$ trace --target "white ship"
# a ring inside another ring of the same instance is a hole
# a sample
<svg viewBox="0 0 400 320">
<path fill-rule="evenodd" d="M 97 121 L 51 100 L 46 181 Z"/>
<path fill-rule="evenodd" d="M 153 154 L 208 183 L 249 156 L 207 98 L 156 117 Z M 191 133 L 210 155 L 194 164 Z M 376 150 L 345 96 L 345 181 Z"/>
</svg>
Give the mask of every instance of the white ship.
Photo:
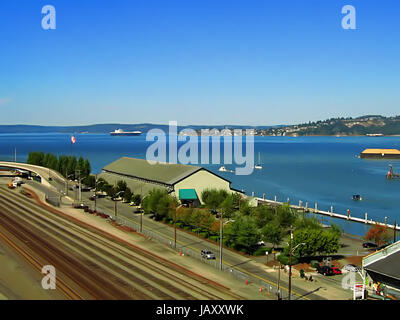
<svg viewBox="0 0 400 320">
<path fill-rule="evenodd" d="M 111 132 L 110 131 L 110 135 L 115 136 L 137 136 L 142 134 L 142 132 L 140 131 L 125 131 L 121 129 L 116 129 L 115 131 Z"/>
</svg>

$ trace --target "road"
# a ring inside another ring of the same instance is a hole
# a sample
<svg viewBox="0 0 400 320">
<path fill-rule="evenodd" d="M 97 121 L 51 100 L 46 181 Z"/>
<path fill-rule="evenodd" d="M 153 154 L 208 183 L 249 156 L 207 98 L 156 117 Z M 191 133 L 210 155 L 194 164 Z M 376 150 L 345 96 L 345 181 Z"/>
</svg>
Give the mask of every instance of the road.
<svg viewBox="0 0 400 320">
<path fill-rule="evenodd" d="M 294 277 L 292 280 L 292 295 L 293 299 L 319 300 L 324 299 L 347 299 L 351 297 L 351 292 L 344 290 L 341 286 L 341 279 L 338 277 L 334 279 L 328 279 L 318 274 L 313 277 L 318 279 L 318 283 L 305 283 L 304 281 Z M 224 269 L 231 269 L 239 271 L 243 274 L 276 287 L 278 276 L 278 272 L 264 266 L 253 259 L 225 248 L 223 251 L 223 261 Z M 211 250 L 216 255 L 216 265 L 219 265 L 219 245 L 215 243 L 196 236 L 178 229 L 177 232 L 177 246 L 181 248 L 188 248 L 197 253 L 200 258 L 200 251 L 206 248 Z M 150 231 L 154 234 L 163 239 L 164 243 L 174 243 L 174 229 L 172 226 L 157 222 L 146 216 L 143 216 L 142 225 L 143 229 Z M 121 202 L 117 202 L 117 215 L 135 226 L 137 230 L 140 230 L 140 215 L 133 213 L 133 208 L 128 205 Z M 113 215 L 115 207 L 115 202 L 105 198 L 101 198 L 96 200 L 97 211 Z M 288 275 L 282 272 L 280 286 L 283 296 L 287 298 L 288 292 Z M 82 194 L 82 199 L 94 210 L 94 201 L 87 200 L 91 193 L 86 192 Z"/>
<path fill-rule="evenodd" d="M 69 299 L 146 299 L 168 300 L 207 299 L 216 300 L 224 299 L 237 300 L 242 298 L 223 287 L 175 264 L 140 248 L 122 241 L 117 241 L 103 232 L 41 206 L 29 198 L 21 194 L 18 189 L 10 190 L 0 185 L 0 238 L 11 246 L 33 265 L 39 271 L 43 265 L 52 265 L 56 268 L 57 280 L 57 288 Z"/>
</svg>

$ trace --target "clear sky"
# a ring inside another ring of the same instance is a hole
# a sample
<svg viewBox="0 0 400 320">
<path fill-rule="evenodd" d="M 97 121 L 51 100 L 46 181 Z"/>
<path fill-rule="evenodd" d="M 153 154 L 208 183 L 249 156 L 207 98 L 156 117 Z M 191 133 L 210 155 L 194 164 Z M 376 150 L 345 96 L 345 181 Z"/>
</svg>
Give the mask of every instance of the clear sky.
<svg viewBox="0 0 400 320">
<path fill-rule="evenodd" d="M 152 122 L 165 124 L 175 119 L 180 124 L 233 124 L 256 125 L 291 124 L 340 116 L 355 116 L 367 114 L 400 115 L 400 2 L 396 0 L 273 0 L 45 0 L 0 0 L 0 124 L 22 124 L 67 125 L 117 122 L 122 123 Z M 341 28 L 342 7 L 348 3 L 356 8 L 357 30 L 345 30 Z M 52 4 L 56 9 L 56 30 L 42 30 L 42 6 Z"/>
</svg>

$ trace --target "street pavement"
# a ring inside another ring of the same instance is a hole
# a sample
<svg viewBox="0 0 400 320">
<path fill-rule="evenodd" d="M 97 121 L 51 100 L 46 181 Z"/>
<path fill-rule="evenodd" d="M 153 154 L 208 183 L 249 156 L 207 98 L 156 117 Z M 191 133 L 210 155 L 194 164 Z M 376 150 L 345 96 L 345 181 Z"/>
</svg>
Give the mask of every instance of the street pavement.
<svg viewBox="0 0 400 320">
<path fill-rule="evenodd" d="M 342 276 L 324 277 L 318 274 L 313 274 L 313 278 L 317 281 L 307 282 L 295 274 L 292 278 L 292 299 L 318 300 L 327 299 L 347 299 L 351 298 L 351 291 L 343 289 L 341 285 L 341 280 Z M 278 280 L 278 270 L 267 267 L 264 263 L 260 262 L 260 258 L 252 257 L 238 253 L 224 247 L 223 252 L 223 267 L 235 273 L 237 271 L 242 275 L 248 276 L 248 281 L 255 281 L 276 287 Z M 216 255 L 215 266 L 218 267 L 220 261 L 219 248 L 219 244 L 196 236 L 194 234 L 177 229 L 177 246 L 186 248 L 198 253 L 198 259 L 202 249 L 209 249 Z M 115 214 L 115 204 L 117 209 L 117 216 L 136 226 L 139 231 L 140 215 L 133 213 L 134 208 L 120 201 L 115 202 L 107 198 L 98 198 L 96 201 L 96 208 L 98 212 L 102 212 L 112 216 Z M 142 228 L 154 234 L 166 244 L 174 245 L 174 230 L 173 226 L 158 222 L 145 215 L 142 218 Z M 28 184 L 37 189 L 52 196 L 63 196 L 65 193 L 65 186 L 61 183 L 53 181 L 55 187 L 53 190 L 33 181 L 29 181 Z M 281 269 L 280 276 L 280 286 L 283 297 L 288 297 L 288 273 Z M 78 197 L 77 192 L 69 190 L 68 197 L 63 197 L 61 202 L 65 205 L 69 205 Z M 91 209 L 95 209 L 95 202 L 88 199 L 93 192 L 82 192 L 82 202 L 88 205 Z M 58 189 L 61 193 L 56 193 L 54 189 Z"/>
</svg>

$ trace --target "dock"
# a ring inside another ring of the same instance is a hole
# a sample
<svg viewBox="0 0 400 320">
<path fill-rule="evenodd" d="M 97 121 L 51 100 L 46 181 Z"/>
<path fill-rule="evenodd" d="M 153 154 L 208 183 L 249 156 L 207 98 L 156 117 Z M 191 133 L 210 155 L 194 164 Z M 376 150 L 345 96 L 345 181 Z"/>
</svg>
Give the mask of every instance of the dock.
<svg viewBox="0 0 400 320">
<path fill-rule="evenodd" d="M 348 214 L 341 214 L 333 212 L 333 206 L 331 206 L 331 211 L 319 210 L 316 202 L 314 208 L 310 208 L 307 202 L 304 206 L 302 201 L 299 201 L 299 205 L 294 205 L 287 201 L 292 209 L 305 212 L 306 213 L 318 214 L 323 216 L 335 218 L 355 222 L 371 225 L 378 225 L 387 227 L 387 228 L 400 231 L 400 226 L 396 223 L 396 225 L 392 225 L 387 223 L 387 217 L 385 217 L 385 222 L 381 222 L 372 220 L 373 219 L 368 219 L 368 215 L 369 214 L 365 213 L 364 218 L 362 218 L 351 216 L 350 211 L 348 211 Z M 276 195 L 274 200 L 266 199 L 264 194 L 263 198 L 257 197 L 253 197 L 257 200 L 258 204 L 262 203 L 267 204 L 274 206 L 280 206 L 286 203 L 284 202 L 280 202 L 276 200 Z"/>
</svg>

